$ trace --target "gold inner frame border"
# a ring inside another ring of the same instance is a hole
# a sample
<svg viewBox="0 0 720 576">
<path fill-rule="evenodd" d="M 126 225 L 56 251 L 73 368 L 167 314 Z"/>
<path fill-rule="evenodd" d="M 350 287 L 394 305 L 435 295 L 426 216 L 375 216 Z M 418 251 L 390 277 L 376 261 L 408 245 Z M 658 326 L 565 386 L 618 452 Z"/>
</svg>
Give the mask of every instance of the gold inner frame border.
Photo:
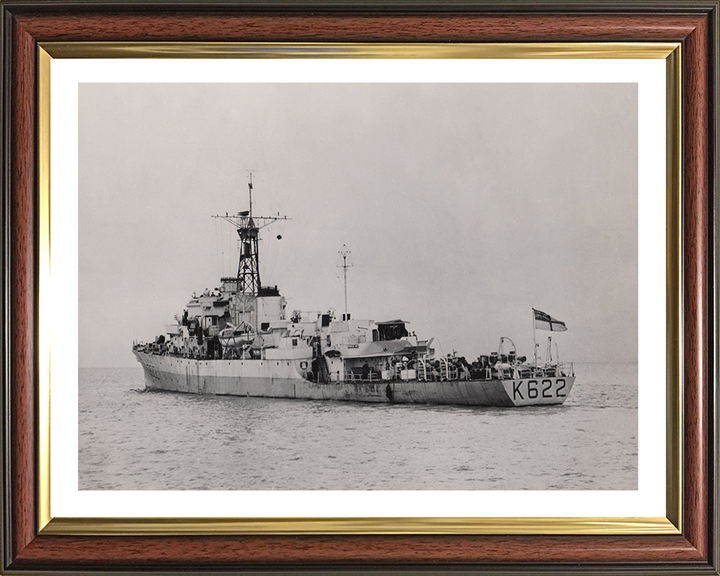
<svg viewBox="0 0 720 576">
<path fill-rule="evenodd" d="M 37 48 L 37 143 L 39 270 L 39 327 L 38 437 L 37 456 L 38 531 L 43 534 L 75 535 L 302 534 L 439 534 L 529 534 L 538 535 L 571 534 L 583 535 L 680 534 L 682 529 L 682 352 L 681 229 L 682 160 L 681 145 L 681 43 L 610 42 L 598 43 L 493 43 L 425 44 L 298 43 L 74 42 L 40 42 Z M 51 106 L 50 83 L 52 58 L 402 58 L 587 59 L 664 59 L 666 63 L 666 277 L 667 302 L 666 423 L 666 517 L 638 517 L 596 518 L 589 517 L 375 518 L 52 518 L 50 508 L 50 432 L 51 364 L 49 308 L 50 250 L 50 120 Z"/>
</svg>

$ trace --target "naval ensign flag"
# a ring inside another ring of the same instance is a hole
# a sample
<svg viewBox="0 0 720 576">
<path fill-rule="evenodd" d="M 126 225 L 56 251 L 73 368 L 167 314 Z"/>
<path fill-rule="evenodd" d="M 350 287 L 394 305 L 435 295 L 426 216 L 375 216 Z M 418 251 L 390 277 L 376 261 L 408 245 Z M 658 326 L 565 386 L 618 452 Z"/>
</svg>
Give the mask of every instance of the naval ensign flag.
<svg viewBox="0 0 720 576">
<path fill-rule="evenodd" d="M 537 329 L 551 331 L 566 331 L 567 329 L 565 323 L 553 318 L 546 313 L 533 308 L 534 318 L 534 327 Z"/>
</svg>

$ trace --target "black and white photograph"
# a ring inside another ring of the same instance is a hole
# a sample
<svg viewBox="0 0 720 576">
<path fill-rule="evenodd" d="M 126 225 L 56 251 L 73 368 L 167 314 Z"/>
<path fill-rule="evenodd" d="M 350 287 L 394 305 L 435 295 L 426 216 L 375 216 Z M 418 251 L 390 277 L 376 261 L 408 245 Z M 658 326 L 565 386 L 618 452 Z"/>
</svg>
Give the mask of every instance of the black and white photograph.
<svg viewBox="0 0 720 576">
<path fill-rule="evenodd" d="M 80 83 L 78 97 L 78 351 L 78 488 L 85 490 L 638 490 L 638 87 L 636 83 L 115 83 Z"/>
</svg>

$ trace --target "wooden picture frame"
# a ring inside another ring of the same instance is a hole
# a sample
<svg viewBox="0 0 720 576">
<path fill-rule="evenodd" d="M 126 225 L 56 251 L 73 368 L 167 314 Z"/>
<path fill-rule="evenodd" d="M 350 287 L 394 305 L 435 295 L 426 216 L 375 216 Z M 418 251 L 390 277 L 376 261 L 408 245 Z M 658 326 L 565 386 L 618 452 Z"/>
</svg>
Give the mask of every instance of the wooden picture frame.
<svg viewBox="0 0 720 576">
<path fill-rule="evenodd" d="M 3 573 L 151 571 L 298 572 L 596 572 L 718 573 L 717 270 L 717 1 L 504 3 L 500 2 L 407 3 L 165 2 L 31 1 L 3 2 L 2 78 L 3 316 L 3 477 L 2 569 Z M 39 319 L 39 281 L 47 264 L 42 233 L 48 156 L 43 147 L 43 109 L 50 104 L 41 96 L 46 47 L 81 55 L 89 43 L 143 43 L 147 46 L 188 42 L 221 43 L 512 43 L 525 46 L 537 43 L 677 43 L 680 49 L 667 65 L 681 69 L 679 101 L 681 132 L 676 148 L 669 146 L 668 158 L 681 158 L 681 171 L 667 171 L 681 191 L 679 206 L 669 201 L 669 230 L 676 230 L 683 252 L 668 251 L 669 269 L 678 268 L 678 288 L 667 293 L 678 296 L 679 310 L 668 316 L 679 357 L 669 359 L 668 374 L 677 373 L 682 397 L 668 403 L 678 416 L 677 442 L 668 442 L 668 462 L 677 462 L 677 474 L 668 476 L 668 520 L 680 530 L 576 531 L 569 529 L 527 531 L 505 523 L 483 530 L 464 530 L 460 524 L 439 529 L 353 530 L 291 529 L 280 533 L 265 529 L 238 532 L 219 522 L 197 531 L 192 523 L 185 527 L 122 522 L 96 526 L 50 523 L 43 465 L 49 449 L 45 417 Z"/>
</svg>

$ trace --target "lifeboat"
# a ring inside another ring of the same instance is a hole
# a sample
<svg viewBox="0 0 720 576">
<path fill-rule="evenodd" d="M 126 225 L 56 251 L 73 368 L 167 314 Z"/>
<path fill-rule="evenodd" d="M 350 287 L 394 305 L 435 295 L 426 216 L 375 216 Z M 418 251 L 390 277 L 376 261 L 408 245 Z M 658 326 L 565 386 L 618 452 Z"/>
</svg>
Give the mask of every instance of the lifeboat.
<svg viewBox="0 0 720 576">
<path fill-rule="evenodd" d="M 250 324 L 246 322 L 242 322 L 238 327 L 231 326 L 221 331 L 218 335 L 218 337 L 223 348 L 239 348 L 251 344 L 256 338 L 256 332 L 254 327 Z"/>
</svg>

